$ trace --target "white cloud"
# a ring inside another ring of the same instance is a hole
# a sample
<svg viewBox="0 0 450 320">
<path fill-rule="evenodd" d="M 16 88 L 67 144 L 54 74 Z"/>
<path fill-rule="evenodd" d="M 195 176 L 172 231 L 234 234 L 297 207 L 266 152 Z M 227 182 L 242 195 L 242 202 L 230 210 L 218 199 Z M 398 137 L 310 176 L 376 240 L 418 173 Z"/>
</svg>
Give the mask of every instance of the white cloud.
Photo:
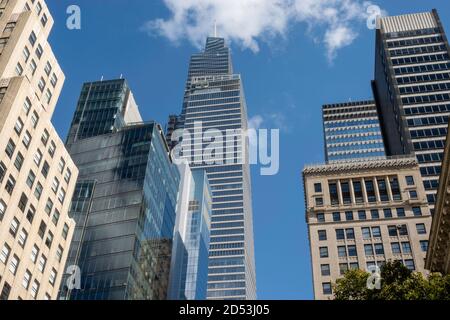
<svg viewBox="0 0 450 320">
<path fill-rule="evenodd" d="M 214 23 L 216 21 L 219 35 L 239 45 L 243 48 L 258 52 L 260 41 L 268 41 L 276 37 L 287 38 L 288 28 L 297 23 L 301 23 L 307 27 L 307 32 L 312 38 L 325 46 L 327 58 L 331 61 L 336 55 L 337 50 L 349 45 L 355 40 L 358 35 L 357 29 L 359 25 L 366 22 L 369 17 L 366 8 L 372 4 L 368 1 L 358 0 L 163 0 L 171 14 L 171 18 L 151 20 L 144 25 L 143 29 L 153 35 L 164 36 L 174 43 L 178 43 L 183 39 L 187 39 L 198 48 L 202 46 L 207 36 L 212 35 Z"/>
</svg>

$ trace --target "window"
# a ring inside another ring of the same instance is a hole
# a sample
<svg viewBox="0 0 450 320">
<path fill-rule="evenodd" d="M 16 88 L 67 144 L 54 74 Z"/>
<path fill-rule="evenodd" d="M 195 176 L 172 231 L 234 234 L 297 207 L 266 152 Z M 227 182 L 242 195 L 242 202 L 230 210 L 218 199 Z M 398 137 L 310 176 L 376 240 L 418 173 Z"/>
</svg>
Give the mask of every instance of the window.
<svg viewBox="0 0 450 320">
<path fill-rule="evenodd" d="M 339 212 L 335 212 L 331 215 L 333 215 L 333 220 L 334 222 L 338 222 L 341 221 L 341 216 Z"/>
<path fill-rule="evenodd" d="M 1 262 L 6 265 L 7 261 L 8 261 L 10 252 L 11 252 L 11 248 L 6 244 L 4 244 L 0 254 L 0 262 Z"/>
<path fill-rule="evenodd" d="M 52 233 L 49 230 L 45 243 L 48 248 L 51 248 L 53 241 L 54 237 Z"/>
<path fill-rule="evenodd" d="M 331 283 L 324 283 L 322 284 L 323 290 L 323 294 L 326 295 L 331 295 L 332 293 L 332 287 Z"/>
<path fill-rule="evenodd" d="M 396 209 L 397 213 L 397 217 L 405 217 L 405 209 L 403 208 L 398 208 Z"/>
<path fill-rule="evenodd" d="M 349 257 L 357 257 L 357 249 L 355 245 L 351 245 L 349 246 L 348 247 L 348 253 Z"/>
<path fill-rule="evenodd" d="M 319 198 L 315 198 L 316 206 L 323 206 L 323 198 L 321 197 L 317 197 Z"/>
<path fill-rule="evenodd" d="M 350 265 L 350 269 L 353 270 L 357 270 L 359 269 L 359 265 L 358 262 L 351 262 Z"/>
<path fill-rule="evenodd" d="M 318 212 L 317 217 L 318 222 L 325 222 L 325 215 L 323 213 L 319 213 Z"/>
<path fill-rule="evenodd" d="M 14 129 L 16 133 L 20 136 L 21 133 L 23 129 L 24 124 L 20 117 L 19 117 L 16 122 L 15 125 Z"/>
<path fill-rule="evenodd" d="M 329 254 L 328 256 L 328 247 L 321 247 L 319 248 L 320 254 L 320 258 L 328 258 Z"/>
<path fill-rule="evenodd" d="M 39 60 L 40 59 L 41 59 L 43 53 L 43 49 L 41 45 L 39 44 L 36 49 L 36 54 Z"/>
<path fill-rule="evenodd" d="M 25 62 L 28 62 L 30 56 L 30 52 L 27 46 L 25 46 L 23 51 L 23 55 Z"/>
<path fill-rule="evenodd" d="M 50 136 L 48 131 L 46 130 L 48 129 L 45 129 L 41 137 L 41 141 L 45 147 L 47 144 L 49 139 L 49 135 Z"/>
<path fill-rule="evenodd" d="M 35 189 L 34 196 L 35 194 L 36 199 L 40 200 L 43 190 L 43 187 L 40 182 L 38 182 Z"/>
<path fill-rule="evenodd" d="M 30 110 L 31 110 L 31 102 L 29 98 L 27 97 L 24 102 L 23 107 L 23 109 L 26 115 L 28 115 Z"/>
<path fill-rule="evenodd" d="M 49 283 L 53 286 L 54 286 L 56 279 L 57 275 L 57 271 L 53 268 L 51 271 L 49 279 Z"/>
<path fill-rule="evenodd" d="M 389 198 L 387 189 L 386 180 L 384 179 L 377 179 L 378 187 L 380 198 L 381 201 L 384 202 L 389 201 Z"/>
<path fill-rule="evenodd" d="M 42 10 L 42 7 L 39 1 L 36 6 L 36 12 L 38 16 L 39 16 Z"/>
<path fill-rule="evenodd" d="M 412 208 L 414 216 L 422 216 L 422 211 L 420 207 L 414 207 Z"/>
<path fill-rule="evenodd" d="M 14 218 L 11 222 L 9 231 L 12 236 L 14 237 L 18 234 L 17 233 L 19 227 L 19 223 L 20 224 L 18 219 L 16 218 Z"/>
<path fill-rule="evenodd" d="M 59 221 L 60 215 L 60 213 L 56 208 L 52 217 L 52 221 L 55 226 L 57 226 L 57 225 Z"/>
<path fill-rule="evenodd" d="M 66 224 L 65 223 L 63 228 L 62 235 L 65 240 L 66 240 L 68 235 L 69 230 L 69 226 Z"/>
<path fill-rule="evenodd" d="M 32 275 L 30 271 L 28 270 L 26 270 L 22 283 L 22 286 L 27 290 L 28 290 L 30 282 L 31 282 Z"/>
<path fill-rule="evenodd" d="M 400 244 L 397 242 L 393 242 L 395 243 L 391 243 L 391 246 L 392 252 L 394 255 L 401 254 Z"/>
<path fill-rule="evenodd" d="M 58 169 L 59 173 L 63 174 L 62 173 L 64 172 L 65 166 L 66 164 L 64 159 L 62 158 L 61 158 L 58 164 Z"/>
<path fill-rule="evenodd" d="M 349 228 L 345 230 L 346 234 L 346 239 L 349 240 L 353 240 L 355 239 L 355 235 L 354 230 L 353 228 Z"/>
<path fill-rule="evenodd" d="M 0 222 L 2 221 L 6 211 L 7 207 L 6 203 L 2 200 L 0 198 Z"/>
<path fill-rule="evenodd" d="M 370 203 L 376 202 L 376 196 L 375 191 L 374 184 L 372 180 L 366 180 L 365 183 L 366 188 L 367 198 Z"/>
<path fill-rule="evenodd" d="M 381 244 L 376 244 L 374 245 L 375 249 L 375 254 L 378 255 L 384 255 L 384 248 L 383 244 L 379 243 Z"/>
<path fill-rule="evenodd" d="M 420 241 L 420 245 L 421 249 L 423 252 L 427 252 L 428 250 L 428 241 L 426 240 L 422 240 L 424 241 Z"/>
<path fill-rule="evenodd" d="M 392 210 L 388 208 L 383 210 L 384 214 L 384 217 L 387 218 L 392 218 Z"/>
<path fill-rule="evenodd" d="M 38 84 L 39 89 L 41 92 L 42 93 L 44 91 L 46 84 L 45 80 L 41 77 Z"/>
<path fill-rule="evenodd" d="M 19 152 L 16 157 L 14 164 L 18 171 L 20 171 L 22 167 L 24 160 L 24 159 L 23 155 Z"/>
<path fill-rule="evenodd" d="M 315 193 L 322 193 L 322 184 L 320 183 L 315 183 L 314 186 Z"/>
<path fill-rule="evenodd" d="M 415 267 L 414 260 L 406 260 L 405 259 L 404 264 L 409 270 L 414 271 L 415 269 Z"/>
<path fill-rule="evenodd" d="M 53 73 L 51 79 L 50 77 L 50 81 L 53 87 L 55 88 L 58 81 L 58 79 L 55 73 Z"/>
<path fill-rule="evenodd" d="M 48 60 L 45 66 L 44 70 L 48 77 L 49 75 L 50 77 L 51 70 L 52 72 L 52 67 L 49 61 Z"/>
<path fill-rule="evenodd" d="M 12 159 L 15 149 L 16 145 L 15 144 L 10 138 L 6 147 L 5 151 L 9 158 Z"/>
<path fill-rule="evenodd" d="M 374 238 L 381 238 L 381 231 L 380 227 L 372 227 L 372 234 Z"/>
<path fill-rule="evenodd" d="M 24 194 L 26 193 L 22 193 L 21 197 L 19 201 L 19 206 L 18 204 L 19 209 L 23 212 L 25 212 L 26 207 L 28 202 L 28 197 Z"/>
<path fill-rule="evenodd" d="M 66 193 L 64 189 L 62 187 L 59 191 L 58 195 L 58 199 L 61 204 L 63 204 L 65 199 Z"/>
<path fill-rule="evenodd" d="M 68 167 L 64 176 L 64 181 L 65 179 L 66 183 L 69 183 L 72 175 L 71 171 Z"/>
<path fill-rule="evenodd" d="M 28 149 L 31 142 L 31 137 L 30 133 L 26 130 L 22 141 L 23 145 Z"/>
<path fill-rule="evenodd" d="M 21 232 L 19 234 L 18 242 L 21 247 L 24 248 L 28 237 L 28 233 L 22 228 Z"/>
<path fill-rule="evenodd" d="M 55 176 L 52 183 L 52 191 L 56 194 L 58 190 L 59 186 L 59 181 Z"/>
<path fill-rule="evenodd" d="M 319 230 L 318 233 L 319 241 L 326 241 L 327 239 L 327 234 L 325 230 Z"/>
<path fill-rule="evenodd" d="M 364 240 L 372 239 L 371 238 L 371 229 L 367 227 L 363 227 L 362 230 L 362 235 Z"/>
<path fill-rule="evenodd" d="M 40 251 L 38 247 L 35 244 L 32 249 L 31 255 L 30 258 L 33 263 L 36 263 L 38 255 L 39 255 L 39 251 Z"/>
<path fill-rule="evenodd" d="M 4 181 L 3 180 L 6 174 L 7 169 L 6 168 L 6 167 L 3 162 L 0 161 L 0 183 Z"/>
<path fill-rule="evenodd" d="M 341 189 L 343 201 L 344 204 L 351 204 L 352 202 L 351 200 L 350 187 L 348 182 L 342 182 L 341 185 Z"/>
<path fill-rule="evenodd" d="M 331 201 L 331 205 L 338 205 L 339 203 L 339 199 L 337 185 L 336 183 L 330 183 L 329 186 L 330 197 Z"/>
<path fill-rule="evenodd" d="M 354 216 L 352 211 L 348 211 L 344 214 L 346 215 L 346 220 L 348 221 L 352 221 L 354 220 Z"/>
<path fill-rule="evenodd" d="M 328 264 L 322 264 L 321 267 L 321 275 L 324 276 L 330 276 L 330 265 Z"/>
<path fill-rule="evenodd" d="M 402 242 L 402 250 L 403 254 L 411 254 L 411 246 L 409 242 Z"/>
<path fill-rule="evenodd" d="M 42 254 L 38 262 L 38 269 L 42 274 L 44 271 L 46 266 L 47 260 L 47 258 L 43 255 Z"/>
<path fill-rule="evenodd" d="M 46 91 L 46 103 L 49 104 L 50 104 L 50 102 L 52 98 L 52 93 L 48 88 Z"/>
<path fill-rule="evenodd" d="M 42 240 L 44 238 L 45 232 L 47 227 L 44 221 L 41 221 L 40 228 L 39 226 L 38 234 Z"/>
<path fill-rule="evenodd" d="M 343 229 L 336 229 L 336 239 L 339 240 L 345 240 L 345 234 Z"/>
<path fill-rule="evenodd" d="M 366 220 L 367 218 L 366 211 L 362 210 L 358 211 L 358 216 L 359 220 Z"/>
<path fill-rule="evenodd" d="M 43 168 L 42 166 L 41 172 L 44 178 L 47 178 L 48 176 L 48 172 L 49 174 L 50 167 L 47 161 L 44 161 Z M 55 191 L 54 191 L 55 193 L 57 192 Z"/>
<path fill-rule="evenodd" d="M 42 159 L 42 152 L 38 149 L 34 156 L 34 160 L 35 164 L 39 167 Z"/>
<path fill-rule="evenodd" d="M 353 186 L 355 199 L 356 203 L 358 203 L 359 204 L 364 202 L 363 194 L 362 185 L 360 181 L 353 181 Z"/>
<path fill-rule="evenodd" d="M 35 300 L 37 296 L 39 291 L 40 285 L 40 283 L 36 280 L 34 280 L 31 290 L 31 295 Z"/>
<path fill-rule="evenodd" d="M 418 198 L 418 195 L 416 190 L 410 190 L 409 193 L 410 199 L 415 200 L 419 199 Z"/>
<path fill-rule="evenodd" d="M 34 59 L 32 59 L 30 65 L 31 74 L 34 76 L 35 73 L 37 68 L 37 65 Z"/>
<path fill-rule="evenodd" d="M 37 40 L 36 33 L 35 35 L 34 31 L 32 31 L 29 37 L 29 41 L 32 47 L 34 46 Z"/>
<path fill-rule="evenodd" d="M 6 281 L 0 295 L 0 301 L 5 301 L 9 299 L 9 296 L 12 288 L 11 287 Z"/>
<path fill-rule="evenodd" d="M 56 250 L 56 255 L 58 262 L 61 262 L 62 261 L 63 251 L 64 251 L 61 245 L 59 245 L 57 251 Z"/>
<path fill-rule="evenodd" d="M 53 201 L 52 203 L 51 199 L 48 199 L 45 207 L 45 211 L 49 216 L 53 208 Z"/>
<path fill-rule="evenodd" d="M 365 246 L 364 244 L 364 249 L 366 257 L 367 256 L 372 256 L 374 255 L 373 246 L 370 244 L 366 244 Z"/>
<path fill-rule="evenodd" d="M 26 216 L 27 220 L 31 223 L 33 222 L 36 211 L 34 207 L 31 204 L 30 207 L 28 211 Z"/>
<path fill-rule="evenodd" d="M 402 226 L 398 226 L 397 228 L 400 236 L 408 236 L 408 232 L 407 227 L 406 225 L 400 225 Z"/>
<path fill-rule="evenodd" d="M 347 256 L 347 250 L 346 246 L 338 246 L 338 256 L 342 258 L 348 257 Z"/>
<path fill-rule="evenodd" d="M 36 111 L 33 111 L 33 112 L 31 119 L 34 130 L 36 128 L 39 121 L 39 117 Z"/>
<path fill-rule="evenodd" d="M 46 14 L 44 13 L 41 18 L 41 24 L 45 27 L 48 21 L 48 18 Z"/>
<path fill-rule="evenodd" d="M 425 224 L 417 224 L 416 226 L 417 232 L 419 235 L 423 235 L 427 233 L 426 229 Z"/>
<path fill-rule="evenodd" d="M 53 158 L 54 155 L 56 150 L 56 146 L 54 142 L 52 141 L 51 140 L 50 146 L 48 150 L 49 155 Z"/>
<path fill-rule="evenodd" d="M 410 186 L 414 186 L 415 184 L 414 177 L 412 176 L 407 176 L 405 177 L 407 185 Z"/>
<path fill-rule="evenodd" d="M 372 210 L 371 211 L 371 218 L 372 220 L 376 220 L 379 219 L 379 211 L 376 209 Z"/>
<path fill-rule="evenodd" d="M 27 185 L 31 190 L 33 186 L 35 181 L 36 177 L 33 171 L 31 170 L 30 169 L 26 182 Z"/>
<path fill-rule="evenodd" d="M 348 270 L 348 264 L 346 263 L 340 263 L 339 266 L 340 271 L 340 275 L 345 275 L 345 274 Z"/>
<path fill-rule="evenodd" d="M 21 76 L 23 73 L 23 68 L 21 64 L 19 63 L 17 63 L 15 70 L 17 76 Z"/>
<path fill-rule="evenodd" d="M 7 182 L 5 186 L 5 190 L 11 195 L 15 187 L 15 183 L 16 183 L 15 179 L 10 175 Z"/>
<path fill-rule="evenodd" d="M 14 275 L 16 275 L 16 273 L 18 266 L 20 262 L 20 260 L 17 255 L 13 255 L 10 262 L 9 267 L 10 272 Z"/>
</svg>

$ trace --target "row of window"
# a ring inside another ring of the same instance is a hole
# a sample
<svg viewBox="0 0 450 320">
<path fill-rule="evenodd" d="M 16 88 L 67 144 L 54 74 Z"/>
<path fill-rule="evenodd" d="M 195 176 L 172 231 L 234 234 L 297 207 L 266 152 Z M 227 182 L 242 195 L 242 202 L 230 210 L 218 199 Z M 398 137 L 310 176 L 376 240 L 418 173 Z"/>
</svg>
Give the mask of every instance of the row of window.
<svg viewBox="0 0 450 320">
<path fill-rule="evenodd" d="M 450 80 L 450 73 L 446 72 L 447 73 L 441 73 L 425 74 L 421 75 L 409 76 L 401 77 L 397 78 L 397 83 L 400 85 L 415 83 L 428 82 L 437 81 Z"/>
<path fill-rule="evenodd" d="M 422 129 L 416 130 L 412 130 L 410 131 L 411 135 L 412 138 L 416 138 L 435 137 L 446 137 L 448 132 L 447 127 L 442 127 L 442 128 Z"/>
<path fill-rule="evenodd" d="M 447 125 L 449 121 L 449 116 L 447 115 L 443 115 L 445 116 L 437 116 L 418 118 L 408 119 L 407 122 L 410 127 L 422 126 L 433 125 Z"/>
<path fill-rule="evenodd" d="M 392 50 L 390 51 L 390 55 L 391 57 L 402 56 L 419 54 L 426 53 L 430 53 L 442 51 L 446 51 L 447 49 L 444 43 L 439 45 L 421 46 L 417 46 L 409 48 L 405 48 Z"/>
<path fill-rule="evenodd" d="M 357 212 L 358 220 L 362 221 L 368 220 L 367 210 L 360 210 Z M 371 220 L 376 220 L 380 219 L 380 209 L 371 209 L 370 214 Z M 393 218 L 393 209 L 389 208 L 386 208 L 382 210 L 385 219 Z M 332 222 L 338 222 L 342 221 L 342 212 L 333 212 L 332 215 Z M 352 211 L 346 211 L 345 214 L 345 221 L 355 221 L 355 213 Z M 327 222 L 326 215 L 323 213 L 317 213 L 316 217 L 318 222 L 321 223 Z M 412 212 L 414 216 L 418 217 L 423 215 L 421 207 L 413 207 Z M 395 209 L 397 217 L 406 217 L 405 208 L 397 208 Z"/>
<path fill-rule="evenodd" d="M 438 102 L 449 101 L 450 99 L 450 95 L 449 93 L 445 93 L 443 94 L 436 94 L 419 96 L 405 97 L 402 98 L 403 105 L 404 104 L 412 105 L 415 104 L 431 103 Z"/>
<path fill-rule="evenodd" d="M 411 46 L 415 46 L 425 44 L 438 43 L 443 42 L 443 37 L 441 36 L 430 36 L 432 37 L 427 37 L 417 38 L 402 40 L 391 41 L 387 42 L 387 47 L 389 48 L 402 47 Z"/>
<path fill-rule="evenodd" d="M 399 88 L 400 94 L 412 94 L 423 93 L 441 91 L 445 91 L 450 90 L 450 85 L 449 81 L 444 83 L 428 84 L 413 86 L 403 87 Z"/>
<path fill-rule="evenodd" d="M 448 71 L 450 68 L 450 63 L 434 63 L 436 64 L 431 64 L 416 66 L 402 67 L 398 67 L 394 69 L 395 75 L 413 74 L 418 73 L 423 73 L 441 71 Z"/>
</svg>

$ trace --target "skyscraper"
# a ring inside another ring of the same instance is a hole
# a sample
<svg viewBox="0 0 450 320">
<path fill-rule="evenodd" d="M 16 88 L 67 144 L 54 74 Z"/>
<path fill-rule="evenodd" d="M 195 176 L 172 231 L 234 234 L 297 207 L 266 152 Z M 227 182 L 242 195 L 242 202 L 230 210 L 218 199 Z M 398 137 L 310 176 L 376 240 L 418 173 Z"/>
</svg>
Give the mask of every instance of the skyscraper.
<svg viewBox="0 0 450 320">
<path fill-rule="evenodd" d="M 178 197 L 177 216 L 174 235 L 174 243 L 172 253 L 172 257 L 169 294 L 168 298 L 172 300 L 205 300 L 207 296 L 208 266 L 208 255 L 210 240 L 211 208 L 211 192 L 205 170 L 199 169 L 191 170 L 187 162 L 178 167 L 181 175 L 180 188 Z"/>
<path fill-rule="evenodd" d="M 381 158 L 385 156 L 385 150 L 376 105 L 374 101 L 359 101 L 345 103 L 324 105 L 322 109 L 325 141 L 325 149 L 326 161 L 330 163 L 339 161 L 366 158 Z"/>
<path fill-rule="evenodd" d="M 193 55 L 190 62 L 188 76 L 181 115 L 177 120 L 176 127 L 184 129 L 192 135 L 190 152 L 184 153 L 183 157 L 188 160 L 192 168 L 201 168 L 206 170 L 213 197 L 209 269 L 208 292 L 208 299 L 256 299 L 256 285 L 253 232 L 250 173 L 246 141 L 242 134 L 247 128 L 247 117 L 246 104 L 240 75 L 233 73 L 230 50 L 225 44 L 224 38 L 208 37 L 204 51 Z M 219 133 L 235 142 L 231 148 L 226 146 L 225 141 L 214 141 L 212 145 L 203 138 L 212 132 Z M 176 137 L 169 135 L 169 140 L 178 141 Z M 210 161 L 214 157 L 219 157 L 222 161 Z M 198 154 L 207 156 L 203 158 Z M 210 152 L 214 148 L 216 152 Z"/>
<path fill-rule="evenodd" d="M 153 122 L 143 123 L 132 94 L 125 80 L 117 80 L 86 83 L 83 87 L 67 141 L 68 149 L 80 171 L 76 189 L 72 202 L 71 213 L 77 224 L 74 240 L 71 246 L 68 264 L 80 267 L 81 274 L 80 287 L 72 287 L 70 273 L 65 275 L 60 295 L 60 299 L 89 300 L 159 300 L 167 298 L 179 176 L 178 169 L 172 164 L 161 126 Z"/>
<path fill-rule="evenodd" d="M 313 275 L 314 295 L 317 300 L 333 298 L 332 285 L 350 269 L 358 269 L 372 271 L 375 266 L 381 267 L 384 262 L 391 260 L 400 261 L 411 270 L 425 273 L 424 260 L 426 254 L 431 223 L 431 216 L 417 161 L 414 157 L 400 157 L 396 158 L 373 160 L 361 159 L 324 165 L 306 166 L 303 172 L 306 210 L 306 219 L 308 226 Z"/>
<path fill-rule="evenodd" d="M 429 203 L 434 204 L 447 132 L 450 110 L 450 50 L 446 35 L 436 10 L 429 12 L 380 18 L 380 28 L 376 34 L 375 80 L 373 86 L 376 99 L 379 106 L 382 125 L 388 155 L 410 154 L 415 153 L 420 164 L 420 168 Z"/>
<path fill-rule="evenodd" d="M 75 225 L 68 213 L 78 171 L 51 122 L 51 118 L 64 82 L 65 78 L 47 40 L 53 25 L 53 19 L 44 1 L 9 0 L 0 2 L 0 149 L 0 300 L 56 299 Z"/>
</svg>

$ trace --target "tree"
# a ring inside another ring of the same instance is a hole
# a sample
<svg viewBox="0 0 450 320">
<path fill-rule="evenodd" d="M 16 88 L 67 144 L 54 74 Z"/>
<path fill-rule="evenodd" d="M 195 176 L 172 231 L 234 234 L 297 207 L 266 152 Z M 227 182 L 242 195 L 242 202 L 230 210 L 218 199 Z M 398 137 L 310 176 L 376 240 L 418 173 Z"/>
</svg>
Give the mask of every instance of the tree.
<svg viewBox="0 0 450 320">
<path fill-rule="evenodd" d="M 335 299 L 338 300 L 450 300 L 450 275 L 444 276 L 438 273 L 431 274 L 425 278 L 421 273 L 413 272 L 407 268 L 399 261 L 385 263 L 381 268 L 381 289 L 368 289 L 367 281 L 372 274 L 361 270 L 351 270 L 345 273 L 344 277 L 336 281 L 334 288 Z"/>
</svg>

